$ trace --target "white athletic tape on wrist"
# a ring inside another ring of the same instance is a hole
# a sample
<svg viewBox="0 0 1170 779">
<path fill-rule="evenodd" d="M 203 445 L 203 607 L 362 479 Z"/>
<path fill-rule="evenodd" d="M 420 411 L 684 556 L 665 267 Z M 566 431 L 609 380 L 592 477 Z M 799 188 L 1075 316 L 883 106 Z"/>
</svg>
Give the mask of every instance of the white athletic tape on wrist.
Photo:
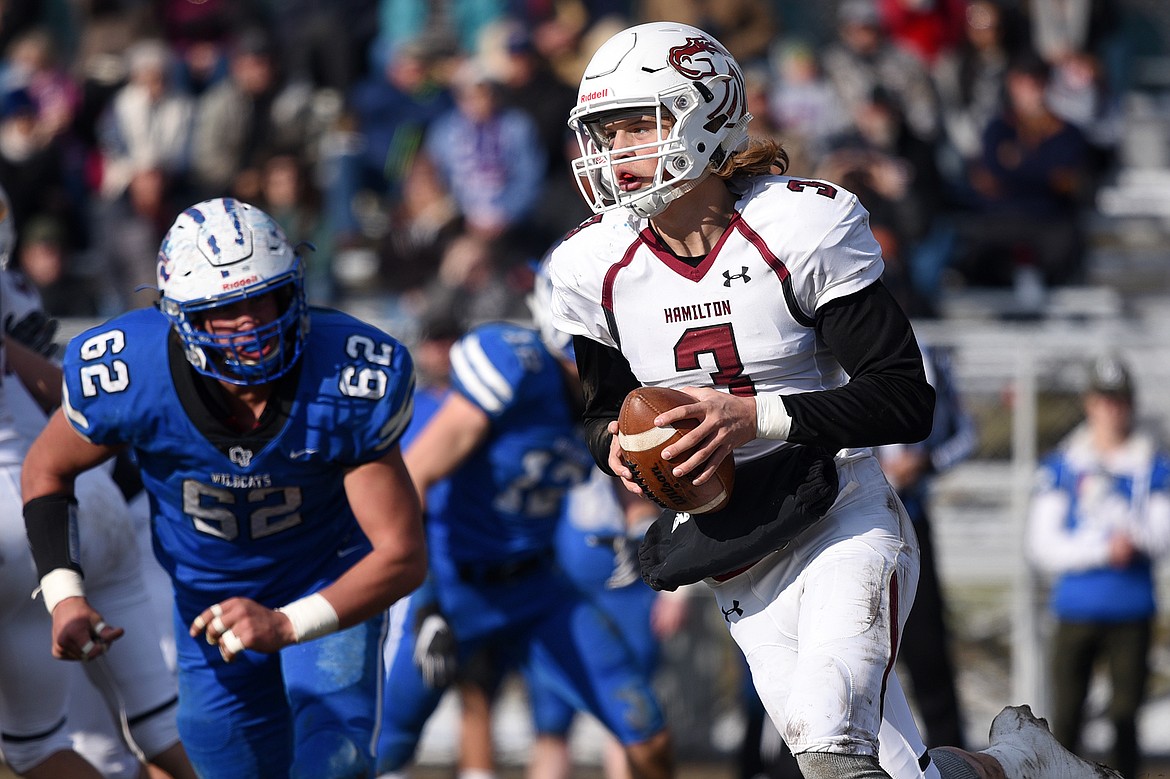
<svg viewBox="0 0 1170 779">
<path fill-rule="evenodd" d="M 275 610 L 286 615 L 292 624 L 297 644 L 336 632 L 339 628 L 339 619 L 337 613 L 327 599 L 319 593 L 314 593 Z"/>
<path fill-rule="evenodd" d="M 51 571 L 41 578 L 39 590 L 43 596 L 47 611 L 51 615 L 56 605 L 61 601 L 70 597 L 85 597 L 85 592 L 83 580 L 80 574 L 75 570 L 66 568 L 58 568 Z"/>
<path fill-rule="evenodd" d="M 757 417 L 756 426 L 756 438 L 776 440 L 786 440 L 790 432 L 792 419 L 786 410 L 782 395 L 757 395 L 756 400 Z"/>
</svg>

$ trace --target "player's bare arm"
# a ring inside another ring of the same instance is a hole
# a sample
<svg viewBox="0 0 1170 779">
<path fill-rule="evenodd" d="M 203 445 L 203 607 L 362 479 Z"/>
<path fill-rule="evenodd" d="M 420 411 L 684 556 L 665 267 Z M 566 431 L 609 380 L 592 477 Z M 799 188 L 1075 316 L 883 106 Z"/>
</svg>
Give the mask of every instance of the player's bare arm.
<svg viewBox="0 0 1170 779">
<path fill-rule="evenodd" d="M 404 458 L 408 470 L 421 498 L 432 485 L 449 475 L 477 448 L 489 437 L 491 421 L 487 414 L 464 396 L 456 392 L 452 392 L 419 435 L 411 444 Z"/>
<path fill-rule="evenodd" d="M 69 425 L 62 410 L 58 410 L 29 449 L 22 468 L 22 495 L 26 505 L 36 499 L 44 499 L 37 505 L 52 506 L 50 521 L 56 523 L 67 522 L 67 508 L 63 498 L 72 498 L 75 477 L 118 453 L 116 448 L 94 445 L 83 438 Z M 54 593 L 54 584 L 42 577 L 42 590 L 47 602 L 56 601 L 51 610 L 53 623 L 52 652 L 56 658 L 72 660 L 88 660 L 103 654 L 110 644 L 123 635 L 123 629 L 109 626 L 85 599 L 79 579 Z M 45 548 L 34 541 L 34 557 L 47 555 L 49 559 L 69 554 L 66 550 Z M 54 580 L 73 578 L 73 570 L 54 566 L 51 575 Z"/>
<path fill-rule="evenodd" d="M 61 403 L 61 370 L 58 365 L 13 339 L 6 339 L 4 343 L 7 363 L 42 409 L 49 413 Z"/>
</svg>

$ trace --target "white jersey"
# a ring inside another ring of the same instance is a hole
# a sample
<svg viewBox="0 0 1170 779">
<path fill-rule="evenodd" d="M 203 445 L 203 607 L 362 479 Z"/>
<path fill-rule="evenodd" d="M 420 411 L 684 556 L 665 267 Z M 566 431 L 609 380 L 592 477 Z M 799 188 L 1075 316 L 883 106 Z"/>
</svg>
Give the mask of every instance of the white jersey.
<svg viewBox="0 0 1170 779">
<path fill-rule="evenodd" d="M 709 386 L 739 395 L 804 392 L 836 388 L 848 380 L 837 361 L 818 339 L 813 327 L 817 310 L 831 301 L 857 292 L 880 279 L 884 268 L 880 248 L 869 227 L 869 215 L 855 195 L 828 182 L 773 175 L 747 180 L 735 206 L 736 216 L 712 251 L 695 268 L 669 253 L 647 224 L 619 209 L 588 221 L 566 238 L 551 254 L 550 274 L 554 285 L 552 310 L 556 327 L 570 334 L 585 336 L 621 351 L 641 385 L 666 387 Z M 756 439 L 735 452 L 742 463 L 782 446 L 784 442 Z"/>
<path fill-rule="evenodd" d="M 29 444 L 43 426 L 46 418 L 42 411 L 35 404 L 31 417 L 21 402 L 24 398 L 13 396 L 18 393 L 28 394 L 19 386 L 15 393 L 4 391 L 11 384 L 20 385 L 19 380 L 8 371 L 6 347 L 0 341 L 0 418 L 0 465 L 16 465 L 22 463 Z M 41 308 L 40 295 L 23 277 L 9 270 L 0 270 L 0 322 L 11 315 L 17 322 L 32 310 Z"/>
</svg>

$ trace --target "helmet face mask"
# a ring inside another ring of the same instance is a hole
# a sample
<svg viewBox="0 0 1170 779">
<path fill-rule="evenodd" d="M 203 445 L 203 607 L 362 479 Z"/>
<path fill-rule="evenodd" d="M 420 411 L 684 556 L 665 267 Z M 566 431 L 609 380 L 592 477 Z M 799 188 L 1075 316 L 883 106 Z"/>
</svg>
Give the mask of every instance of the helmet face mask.
<svg viewBox="0 0 1170 779">
<path fill-rule="evenodd" d="M 236 385 L 257 385 L 273 381 L 288 372 L 299 358 L 309 327 L 303 280 L 303 262 L 289 245 L 278 225 L 265 212 L 230 198 L 201 202 L 180 214 L 162 242 L 158 259 L 159 307 L 175 328 L 188 360 L 198 372 Z M 246 310 L 251 316 L 265 308 L 257 299 L 271 294 L 275 316 L 249 329 L 211 332 L 206 323 L 215 317 L 232 318 Z M 239 310 L 222 311 L 226 306 L 238 306 Z"/>
<path fill-rule="evenodd" d="M 582 156 L 572 163 L 584 198 L 596 214 L 623 206 L 639 217 L 653 217 L 700 181 L 729 154 L 744 147 L 747 139 L 746 128 L 751 117 L 746 110 L 744 78 L 738 64 L 718 42 L 697 28 L 670 22 L 656 22 L 632 27 L 610 38 L 593 56 L 582 79 L 577 105 L 570 113 L 569 125 L 576 133 Z M 603 127 L 615 117 L 639 114 L 656 119 L 660 141 L 636 147 L 627 146 L 616 151 L 608 148 Z M 624 192 L 618 187 L 614 165 L 632 155 L 659 160 L 652 182 L 633 191 Z"/>
</svg>

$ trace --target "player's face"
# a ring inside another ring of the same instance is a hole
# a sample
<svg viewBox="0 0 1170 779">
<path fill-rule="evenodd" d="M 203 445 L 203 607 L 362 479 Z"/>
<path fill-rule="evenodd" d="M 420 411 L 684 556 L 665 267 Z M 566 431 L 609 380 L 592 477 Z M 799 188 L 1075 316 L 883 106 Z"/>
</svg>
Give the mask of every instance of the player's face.
<svg viewBox="0 0 1170 779">
<path fill-rule="evenodd" d="M 240 340 L 231 339 L 234 343 L 236 352 L 243 361 L 257 360 L 271 352 L 276 346 L 275 337 L 261 342 L 247 335 L 252 331 L 277 320 L 281 312 L 276 291 L 252 298 L 245 299 L 211 309 L 205 314 L 202 325 L 204 330 L 213 335 L 224 337 L 240 334 Z"/>
<path fill-rule="evenodd" d="M 653 113 L 614 119 L 601 125 L 601 140 L 612 151 L 614 160 L 614 176 L 621 191 L 634 191 L 653 181 L 660 159 L 653 156 L 660 150 L 660 142 L 667 138 L 674 120 L 664 115 L 661 130 Z"/>
</svg>

